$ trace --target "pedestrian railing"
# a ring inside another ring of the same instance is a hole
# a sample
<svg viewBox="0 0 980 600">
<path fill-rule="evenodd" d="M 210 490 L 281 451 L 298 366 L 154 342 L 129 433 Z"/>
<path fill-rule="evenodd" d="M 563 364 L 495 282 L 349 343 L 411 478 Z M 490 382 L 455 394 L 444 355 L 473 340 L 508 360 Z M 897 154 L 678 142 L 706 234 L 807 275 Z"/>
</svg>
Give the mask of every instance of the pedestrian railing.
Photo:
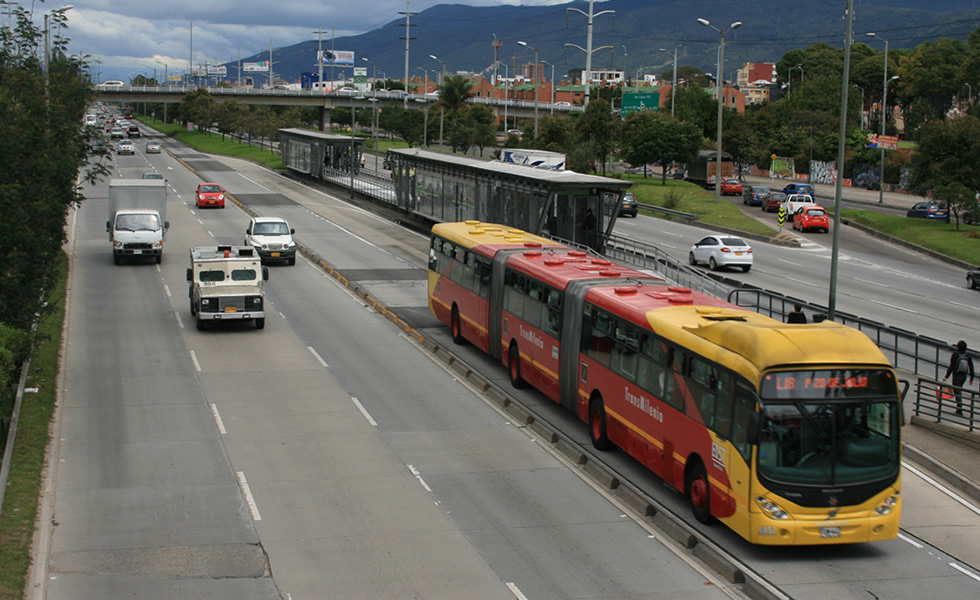
<svg viewBox="0 0 980 600">
<path fill-rule="evenodd" d="M 948 385 L 935 379 L 925 378 L 918 378 L 915 388 L 915 398 L 913 406 L 914 415 L 924 419 L 933 420 L 937 423 L 944 423 L 962 426 L 969 432 L 977 431 L 978 405 L 979 393 L 966 388 Z"/>
</svg>

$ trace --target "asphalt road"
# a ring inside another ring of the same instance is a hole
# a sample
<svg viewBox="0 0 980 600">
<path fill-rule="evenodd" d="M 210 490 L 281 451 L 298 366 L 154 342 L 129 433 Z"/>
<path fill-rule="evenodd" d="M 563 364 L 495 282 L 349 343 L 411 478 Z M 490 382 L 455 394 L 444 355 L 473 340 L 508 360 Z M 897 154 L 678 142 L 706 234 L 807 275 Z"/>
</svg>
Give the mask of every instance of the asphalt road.
<svg viewBox="0 0 980 600">
<path fill-rule="evenodd" d="M 52 599 L 209 597 L 240 600 L 278 598 L 651 598 L 669 595 L 706 599 L 739 596 L 722 581 L 637 518 L 632 518 L 528 430 L 515 424 L 422 352 L 393 325 L 308 261 L 271 268 L 265 330 L 234 323 L 199 333 L 190 324 L 185 277 L 187 247 L 241 241 L 247 219 L 238 208 L 194 210 L 191 191 L 199 180 L 166 154 L 147 161 L 169 178 L 171 228 L 163 263 L 114 266 L 104 231 L 105 185 L 85 191 L 89 199 L 75 215 L 71 234 L 72 280 L 63 381 L 31 597 Z M 324 214 L 289 205 L 259 181 L 201 155 L 177 149 L 185 162 L 263 210 L 286 215 L 302 241 L 318 245 L 331 260 L 360 271 L 366 281 L 424 304 L 424 271 L 372 240 L 391 227 L 329 197 L 312 196 Z M 117 159 L 117 175 L 132 176 L 146 169 L 147 159 L 141 154 Z M 336 221 L 369 222 L 372 235 L 357 235 Z"/>
</svg>

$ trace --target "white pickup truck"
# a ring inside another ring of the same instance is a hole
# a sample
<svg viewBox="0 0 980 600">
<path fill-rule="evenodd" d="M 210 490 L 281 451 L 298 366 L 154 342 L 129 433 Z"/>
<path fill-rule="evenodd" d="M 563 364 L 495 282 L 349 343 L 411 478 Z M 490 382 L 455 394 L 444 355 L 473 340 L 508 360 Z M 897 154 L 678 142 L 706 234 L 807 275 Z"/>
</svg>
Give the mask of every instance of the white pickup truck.
<svg viewBox="0 0 980 600">
<path fill-rule="evenodd" d="M 815 200 L 812 196 L 805 194 L 789 194 L 781 206 L 785 209 L 785 215 L 789 218 L 799 210 L 800 208 L 818 206 Z"/>
</svg>

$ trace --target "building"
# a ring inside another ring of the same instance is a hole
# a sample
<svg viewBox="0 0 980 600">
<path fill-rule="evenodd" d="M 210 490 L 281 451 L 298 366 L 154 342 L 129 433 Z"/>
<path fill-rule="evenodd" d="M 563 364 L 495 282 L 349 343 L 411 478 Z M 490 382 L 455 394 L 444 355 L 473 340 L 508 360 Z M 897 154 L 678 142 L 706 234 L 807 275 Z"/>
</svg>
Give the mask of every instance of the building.
<svg viewBox="0 0 980 600">
<path fill-rule="evenodd" d="M 745 104 L 758 104 L 771 101 L 771 90 L 777 83 L 778 78 L 775 63 L 757 63 L 745 62 L 743 67 L 737 70 L 737 85 L 744 97 Z"/>
</svg>

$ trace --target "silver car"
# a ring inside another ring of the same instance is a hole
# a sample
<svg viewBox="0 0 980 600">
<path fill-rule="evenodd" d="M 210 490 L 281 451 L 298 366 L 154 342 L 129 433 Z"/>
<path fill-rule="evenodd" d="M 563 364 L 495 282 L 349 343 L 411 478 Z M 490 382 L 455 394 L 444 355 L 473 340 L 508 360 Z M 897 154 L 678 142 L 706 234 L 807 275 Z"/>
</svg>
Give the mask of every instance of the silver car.
<svg viewBox="0 0 980 600">
<path fill-rule="evenodd" d="M 122 140 L 117 146 L 117 154 L 121 155 L 126 154 L 135 155 L 135 147 L 134 143 L 128 140 Z"/>
<path fill-rule="evenodd" d="M 145 146 L 145 153 L 149 154 L 154 153 L 158 154 L 162 152 L 161 146 L 159 142 L 153 141 L 148 141 Z"/>
</svg>

